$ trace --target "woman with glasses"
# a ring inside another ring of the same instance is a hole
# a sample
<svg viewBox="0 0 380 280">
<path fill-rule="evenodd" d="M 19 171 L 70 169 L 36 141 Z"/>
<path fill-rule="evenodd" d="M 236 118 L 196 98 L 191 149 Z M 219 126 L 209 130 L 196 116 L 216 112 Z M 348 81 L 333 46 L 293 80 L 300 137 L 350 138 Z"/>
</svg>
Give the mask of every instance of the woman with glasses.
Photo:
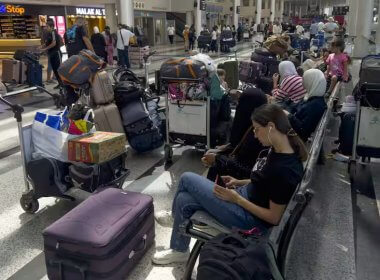
<svg viewBox="0 0 380 280">
<path fill-rule="evenodd" d="M 251 173 L 250 179 L 238 180 L 229 176 L 222 176 L 225 188 L 199 175 L 187 172 L 182 175 L 172 206 L 172 212 L 161 212 L 156 214 L 156 221 L 163 226 L 172 227 L 170 249 L 157 252 L 151 260 L 157 264 L 168 264 L 176 262 L 186 262 L 189 256 L 189 249 L 190 237 L 182 235 L 179 231 L 179 227 L 185 220 L 189 218 L 198 210 L 207 211 L 222 224 L 230 228 L 234 227 L 247 230 L 257 226 L 264 234 L 269 227 L 278 224 L 286 207 L 303 176 L 303 168 L 302 163 L 307 157 L 306 149 L 302 141 L 292 128 L 282 108 L 277 105 L 266 104 L 255 110 L 252 116 L 252 129 L 255 136 L 267 149 L 261 153 Z"/>
</svg>

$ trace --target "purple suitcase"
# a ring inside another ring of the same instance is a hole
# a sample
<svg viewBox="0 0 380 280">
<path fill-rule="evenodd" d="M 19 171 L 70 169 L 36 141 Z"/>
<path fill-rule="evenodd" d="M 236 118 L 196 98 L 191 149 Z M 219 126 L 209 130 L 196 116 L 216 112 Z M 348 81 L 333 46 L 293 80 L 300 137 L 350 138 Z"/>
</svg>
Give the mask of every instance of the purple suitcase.
<svg viewBox="0 0 380 280">
<path fill-rule="evenodd" d="M 109 188 L 93 195 L 47 228 L 43 231 L 45 258 L 49 280 L 96 280 L 101 279 L 124 280 L 126 276 L 134 267 L 153 243 L 155 233 L 153 200 L 150 196 L 138 193 L 125 191 L 114 188 Z"/>
<path fill-rule="evenodd" d="M 258 62 L 248 61 L 241 61 L 239 65 L 239 80 L 245 83 L 250 83 L 255 84 L 260 77 L 263 76 L 266 71 L 265 67 L 262 63 Z"/>
</svg>

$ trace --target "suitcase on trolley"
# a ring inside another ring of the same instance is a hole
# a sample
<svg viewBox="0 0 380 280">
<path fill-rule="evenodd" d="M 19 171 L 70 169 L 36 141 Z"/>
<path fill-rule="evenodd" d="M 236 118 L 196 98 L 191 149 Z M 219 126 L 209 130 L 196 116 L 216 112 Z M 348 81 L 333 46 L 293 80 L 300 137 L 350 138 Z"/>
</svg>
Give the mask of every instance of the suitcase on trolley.
<svg viewBox="0 0 380 280">
<path fill-rule="evenodd" d="M 226 71 L 226 81 L 228 85 L 231 89 L 237 89 L 239 85 L 239 68 L 238 61 L 234 60 L 229 60 L 231 61 L 226 61 L 222 63 L 218 64 L 218 68 L 223 69 Z"/>
<path fill-rule="evenodd" d="M 6 59 L 2 60 L 2 81 L 6 83 L 12 83 L 23 84 L 26 82 L 27 78 L 27 67 L 25 63 L 24 62 L 13 59 Z"/>
<path fill-rule="evenodd" d="M 266 70 L 263 64 L 259 62 L 247 61 L 241 61 L 239 67 L 239 78 L 242 82 L 255 84 L 260 77 L 266 72 Z"/>
<path fill-rule="evenodd" d="M 114 98 L 114 93 L 111 79 L 106 71 L 102 71 L 97 73 L 96 73 L 94 77 L 92 82 L 91 95 L 91 100 L 93 104 L 98 105 L 102 105 L 107 104 L 113 102 Z"/>
<path fill-rule="evenodd" d="M 94 120 L 96 128 L 99 131 L 111 132 L 120 133 L 124 133 L 124 130 L 119 110 L 115 104 L 111 103 L 112 104 L 104 105 L 100 106 L 95 109 L 94 110 Z"/>
<path fill-rule="evenodd" d="M 155 236 L 153 198 L 143 194 L 120 190 L 115 188 L 109 188 L 93 195 L 43 231 L 45 260 L 49 279 L 75 279 L 98 280 L 104 279 L 121 280 L 126 279 L 127 275 L 136 265 L 153 243 Z"/>
</svg>

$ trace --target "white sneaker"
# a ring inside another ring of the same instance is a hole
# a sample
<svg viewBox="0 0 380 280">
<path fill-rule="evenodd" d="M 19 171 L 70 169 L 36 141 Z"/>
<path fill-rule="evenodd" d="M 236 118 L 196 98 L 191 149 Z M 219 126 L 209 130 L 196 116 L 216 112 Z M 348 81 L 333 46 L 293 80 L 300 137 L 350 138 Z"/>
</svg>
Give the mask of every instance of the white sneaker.
<svg viewBox="0 0 380 280">
<path fill-rule="evenodd" d="M 155 218 L 158 224 L 159 224 L 164 227 L 172 227 L 174 222 L 174 218 L 172 217 L 172 213 L 171 211 L 163 210 L 164 211 L 159 211 L 155 213 Z"/>
<path fill-rule="evenodd" d="M 167 249 L 165 250 L 156 252 L 153 256 L 151 261 L 155 264 L 161 265 L 165 265 L 173 263 L 186 263 L 190 255 L 190 251 L 184 252 L 179 252 L 172 249 Z"/>
</svg>

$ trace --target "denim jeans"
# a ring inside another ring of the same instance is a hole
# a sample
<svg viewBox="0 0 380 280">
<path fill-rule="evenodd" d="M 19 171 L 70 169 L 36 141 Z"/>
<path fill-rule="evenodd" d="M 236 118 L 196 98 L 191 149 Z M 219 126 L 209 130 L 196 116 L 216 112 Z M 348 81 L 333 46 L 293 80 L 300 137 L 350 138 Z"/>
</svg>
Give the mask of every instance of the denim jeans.
<svg viewBox="0 0 380 280">
<path fill-rule="evenodd" d="M 128 46 L 126 46 L 124 50 L 118 49 L 117 48 L 118 54 L 118 65 L 120 66 L 124 66 L 128 68 L 130 68 L 129 55 Z"/>
<path fill-rule="evenodd" d="M 179 227 L 185 220 L 190 218 L 197 210 L 202 210 L 206 211 L 219 221 L 222 224 L 230 228 L 249 229 L 255 227 L 259 227 L 263 232 L 267 230 L 260 220 L 238 205 L 236 204 L 224 201 L 216 197 L 213 192 L 214 187 L 214 183 L 206 178 L 190 172 L 186 172 L 182 176 L 180 180 L 177 192 L 173 201 L 172 211 L 174 218 L 173 230 L 171 237 L 170 248 L 180 252 L 184 252 L 188 249 L 191 238 L 180 234 Z M 247 198 L 247 187 L 240 187 L 237 190 L 241 196 Z"/>
</svg>

